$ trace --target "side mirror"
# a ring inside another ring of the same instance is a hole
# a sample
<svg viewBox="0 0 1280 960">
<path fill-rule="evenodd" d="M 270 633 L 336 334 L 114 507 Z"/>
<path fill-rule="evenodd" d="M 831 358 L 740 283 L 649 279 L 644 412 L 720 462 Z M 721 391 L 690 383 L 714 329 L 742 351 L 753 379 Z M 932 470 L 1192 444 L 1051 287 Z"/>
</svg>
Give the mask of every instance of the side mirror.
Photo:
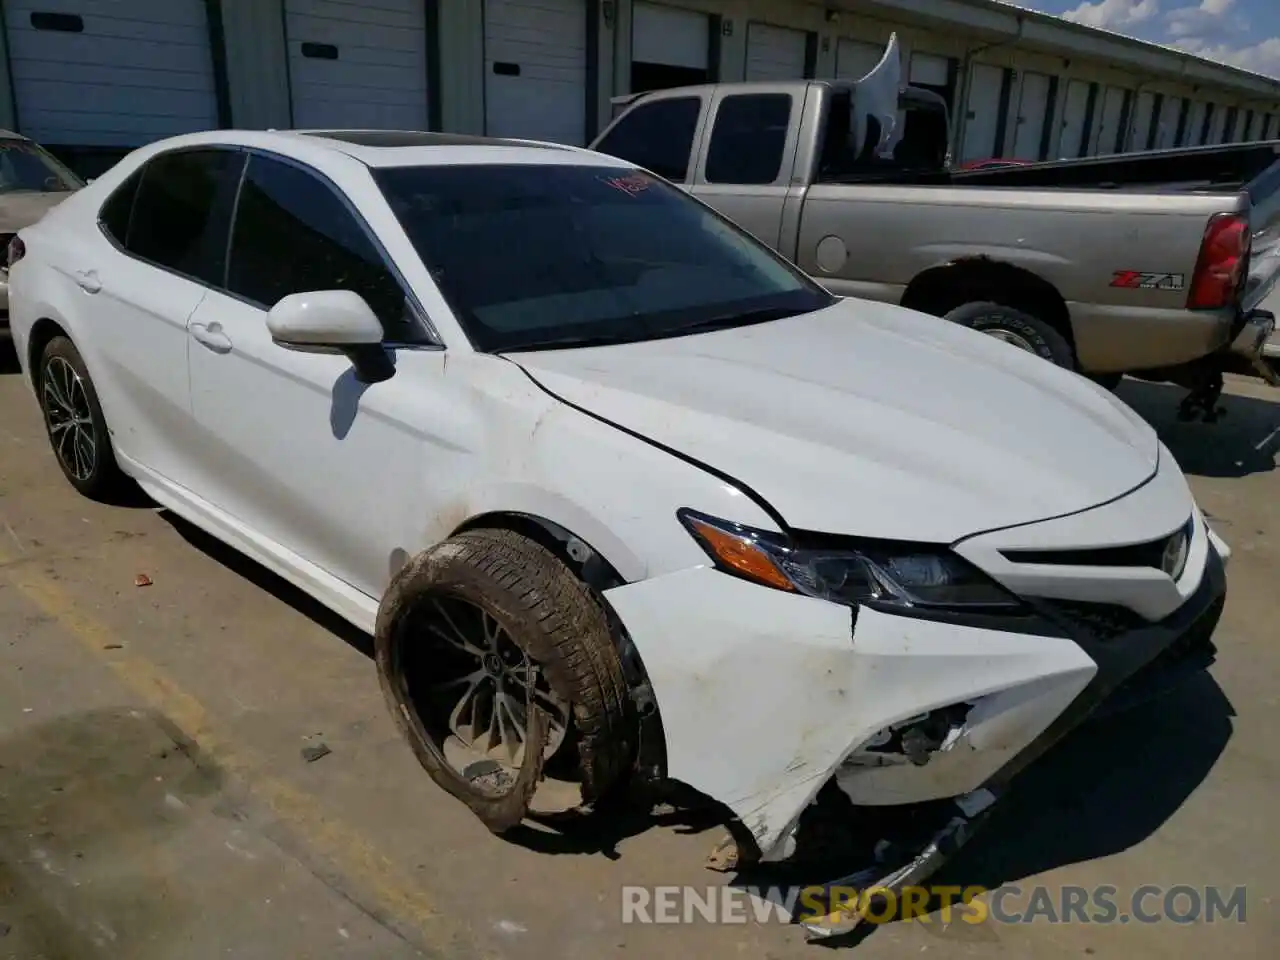
<svg viewBox="0 0 1280 960">
<path fill-rule="evenodd" d="M 291 294 L 281 299 L 267 314 L 267 326 L 274 343 L 285 348 L 301 352 L 347 355 L 356 371 L 357 379 L 367 384 L 388 380 L 394 373 L 394 364 L 382 344 L 383 334 L 382 324 L 364 299 L 354 291 L 334 289 Z"/>
</svg>

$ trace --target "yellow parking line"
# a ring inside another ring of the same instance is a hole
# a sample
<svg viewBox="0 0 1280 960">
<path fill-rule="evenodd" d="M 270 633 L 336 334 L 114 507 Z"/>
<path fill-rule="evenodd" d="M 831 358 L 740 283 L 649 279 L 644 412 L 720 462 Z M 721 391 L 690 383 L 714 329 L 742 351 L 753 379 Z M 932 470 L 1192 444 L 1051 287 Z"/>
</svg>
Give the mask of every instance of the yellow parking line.
<svg viewBox="0 0 1280 960">
<path fill-rule="evenodd" d="M 330 817 L 314 797 L 265 772 L 267 764 L 221 735 L 205 707 L 154 663 L 121 650 L 119 639 L 108 626 L 78 609 L 73 598 L 52 579 L 0 550 L 0 574 L 37 607 L 76 638 L 85 649 L 111 669 L 120 681 L 143 701 L 167 717 L 192 743 L 240 781 L 281 820 L 297 827 L 311 848 L 338 868 L 340 874 L 368 890 L 379 909 L 370 912 L 414 927 L 429 944 L 438 944 L 442 936 L 453 941 L 457 931 L 443 919 L 421 887 L 353 829 Z"/>
</svg>

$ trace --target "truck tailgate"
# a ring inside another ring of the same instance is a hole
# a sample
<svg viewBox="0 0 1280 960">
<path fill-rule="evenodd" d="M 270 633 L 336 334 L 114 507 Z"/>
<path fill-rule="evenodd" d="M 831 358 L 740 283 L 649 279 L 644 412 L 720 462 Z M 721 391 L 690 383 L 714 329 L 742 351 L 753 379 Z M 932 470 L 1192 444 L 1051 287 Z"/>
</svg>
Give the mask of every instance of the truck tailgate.
<svg viewBox="0 0 1280 960">
<path fill-rule="evenodd" d="M 1272 291 L 1280 277 L 1280 158 L 1246 186 L 1250 202 L 1250 227 L 1252 242 L 1248 276 L 1242 305 L 1246 311 L 1259 307 Z"/>
</svg>

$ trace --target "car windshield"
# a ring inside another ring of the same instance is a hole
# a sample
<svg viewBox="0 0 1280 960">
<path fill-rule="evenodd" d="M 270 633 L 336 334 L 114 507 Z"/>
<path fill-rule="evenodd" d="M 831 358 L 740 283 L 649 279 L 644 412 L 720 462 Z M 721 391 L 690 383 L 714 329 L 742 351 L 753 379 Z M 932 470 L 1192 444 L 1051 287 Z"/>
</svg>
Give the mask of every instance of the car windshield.
<svg viewBox="0 0 1280 960">
<path fill-rule="evenodd" d="M 755 323 L 813 311 L 836 302 L 830 294 L 728 221 L 669 184 L 637 170 L 605 166 L 496 164 L 401 167 L 375 170 L 374 175 L 404 229 L 478 350 L 497 352 L 637 341 Z"/>
<path fill-rule="evenodd" d="M 19 192 L 63 192 L 76 190 L 85 185 L 78 177 L 36 144 L 23 140 L 0 139 L 0 194 Z"/>
</svg>

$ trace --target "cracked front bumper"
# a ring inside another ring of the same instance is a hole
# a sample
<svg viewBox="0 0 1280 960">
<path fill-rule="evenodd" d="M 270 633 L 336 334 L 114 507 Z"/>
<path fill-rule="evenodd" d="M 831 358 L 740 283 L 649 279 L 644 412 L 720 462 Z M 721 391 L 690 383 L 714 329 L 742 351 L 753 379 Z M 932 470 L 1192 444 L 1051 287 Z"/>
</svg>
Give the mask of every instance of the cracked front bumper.
<svg viewBox="0 0 1280 960">
<path fill-rule="evenodd" d="M 910 804 L 963 796 L 985 786 L 1000 786 L 1081 721 L 1121 683 L 1187 635 L 1212 632 L 1226 591 L 1223 563 L 1211 535 L 1201 537 L 1203 563 L 1184 603 L 1163 620 L 1100 642 L 1047 619 L 1008 630 L 939 623 L 861 609 L 856 613 L 839 605 L 760 587 L 708 568 L 695 568 L 612 589 L 606 595 L 627 629 L 648 672 L 666 740 L 666 774 L 725 804 L 750 832 L 764 860 L 785 859 L 797 819 L 825 784 L 833 780 L 857 805 L 868 806 Z M 967 716 L 954 735 L 923 764 L 873 762 L 867 749 L 896 724 L 955 705 L 965 705 Z"/>
</svg>

